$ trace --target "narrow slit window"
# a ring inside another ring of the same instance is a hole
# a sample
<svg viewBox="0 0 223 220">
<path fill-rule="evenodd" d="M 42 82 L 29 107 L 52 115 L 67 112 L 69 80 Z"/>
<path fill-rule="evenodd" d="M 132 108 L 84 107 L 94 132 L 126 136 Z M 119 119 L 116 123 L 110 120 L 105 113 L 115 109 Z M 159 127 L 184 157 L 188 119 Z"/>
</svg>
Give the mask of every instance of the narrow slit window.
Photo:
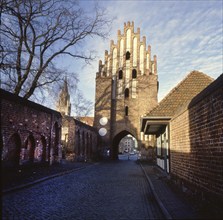
<svg viewBox="0 0 223 220">
<path fill-rule="evenodd" d="M 136 69 L 133 69 L 132 72 L 132 77 L 133 79 L 137 78 L 137 73 Z"/>
<path fill-rule="evenodd" d="M 125 90 L 125 98 L 129 98 L 129 89 L 127 87 Z"/>
<path fill-rule="evenodd" d="M 128 106 L 125 106 L 125 116 L 128 116 Z"/>
<path fill-rule="evenodd" d="M 128 50 L 126 53 L 126 60 L 129 60 L 130 58 L 130 52 Z"/>
<path fill-rule="evenodd" d="M 119 72 L 119 79 L 122 79 L 123 77 L 123 71 L 121 69 Z"/>
</svg>

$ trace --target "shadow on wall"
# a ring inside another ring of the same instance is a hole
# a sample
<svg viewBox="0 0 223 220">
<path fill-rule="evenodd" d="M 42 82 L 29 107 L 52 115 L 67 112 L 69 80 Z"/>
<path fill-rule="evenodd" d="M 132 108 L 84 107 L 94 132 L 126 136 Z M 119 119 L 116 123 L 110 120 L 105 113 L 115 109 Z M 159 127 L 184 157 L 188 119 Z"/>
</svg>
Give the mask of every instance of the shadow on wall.
<svg viewBox="0 0 223 220">
<path fill-rule="evenodd" d="M 137 139 L 139 146 L 153 146 L 154 144 L 150 144 L 145 141 L 141 141 L 140 128 L 140 116 L 149 110 L 157 104 L 157 75 L 137 75 L 136 70 L 133 69 L 132 73 L 132 77 L 129 81 L 129 85 L 130 84 L 137 79 L 139 85 L 136 91 L 131 90 L 132 87 L 126 89 L 123 83 L 119 84 L 119 80 L 123 80 L 123 73 L 120 69 L 119 73 L 118 78 L 114 79 L 110 76 L 105 76 L 97 74 L 96 81 L 96 92 L 95 111 L 94 126 L 98 129 L 106 129 L 107 134 L 99 138 L 99 151 L 101 152 L 106 151 L 109 147 L 111 151 L 111 158 L 114 159 L 118 158 L 118 146 L 121 139 L 128 134 L 130 134 Z M 100 124 L 100 119 L 104 117 L 108 117 L 108 122 L 105 126 Z M 150 155 L 154 154 L 154 150 L 148 150 Z M 145 155 L 147 152 L 145 149 Z M 134 95 L 134 98 L 131 96 Z M 150 91 L 148 94 L 148 90 Z"/>
<path fill-rule="evenodd" d="M 223 74 L 218 79 L 211 84 L 199 94 L 191 101 L 187 109 L 181 112 L 171 120 L 171 124 L 172 128 L 179 133 L 172 132 L 171 149 L 171 175 L 175 181 L 181 185 L 185 191 L 187 190 L 203 199 L 211 202 L 209 203 L 218 206 L 223 203 L 223 122 Z"/>
<path fill-rule="evenodd" d="M 60 113 L 46 107 L 25 99 L 6 91 L 0 89 L 1 95 L 1 103 L 0 107 L 1 113 L 1 159 L 2 167 L 12 169 L 16 169 L 20 166 L 29 166 L 35 164 L 51 164 L 60 162 L 60 147 L 61 117 Z"/>
</svg>

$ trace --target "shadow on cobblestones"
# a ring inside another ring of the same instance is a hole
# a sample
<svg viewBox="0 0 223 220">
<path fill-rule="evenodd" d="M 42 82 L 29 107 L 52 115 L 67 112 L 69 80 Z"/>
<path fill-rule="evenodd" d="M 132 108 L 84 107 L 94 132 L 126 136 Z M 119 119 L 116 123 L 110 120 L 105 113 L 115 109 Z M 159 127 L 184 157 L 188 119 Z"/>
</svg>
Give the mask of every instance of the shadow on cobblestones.
<svg viewBox="0 0 223 220">
<path fill-rule="evenodd" d="M 199 198 L 184 192 L 172 181 L 169 175 L 164 172 L 152 162 L 145 161 L 141 161 L 137 160 L 136 163 L 143 165 L 151 181 L 158 196 L 169 211 L 173 218 L 177 217 L 188 216 L 188 219 L 194 219 L 195 215 L 197 219 L 222 219 L 223 213 L 221 205 L 214 203 L 203 201 Z M 64 161 L 60 164 L 55 164 L 51 166 L 45 165 L 37 165 L 30 167 L 25 167 L 15 170 L 11 170 L 7 172 L 1 172 L 1 181 L 2 191 L 9 191 L 14 188 L 41 180 L 44 180 L 44 178 L 52 177 L 83 168 L 92 165 L 92 163 L 76 162 L 72 162 Z M 116 164 L 122 163 L 124 164 L 129 161 L 113 161 L 109 160 L 107 161 L 103 161 L 103 163 L 112 163 Z"/>
<path fill-rule="evenodd" d="M 183 192 L 181 188 L 173 182 L 170 176 L 153 163 L 145 161 L 139 161 L 145 167 L 155 189 L 158 195 L 167 207 L 168 207 L 167 203 L 171 204 L 172 203 L 177 202 L 177 197 L 179 202 L 183 204 L 181 207 L 188 207 L 192 211 L 191 215 L 188 219 L 223 219 L 223 215 L 222 202 L 216 201 L 211 200 L 211 201 L 204 200 L 200 197 L 193 195 L 190 191 Z M 174 209 L 178 206 L 174 205 L 171 207 L 170 205 L 170 212 L 173 208 L 173 212 L 172 214 L 173 218 L 177 216 L 180 212 Z M 185 213 L 188 214 L 188 212 Z M 180 205 L 178 208 L 179 209 Z"/>
<path fill-rule="evenodd" d="M 18 187 L 22 185 L 31 183 L 47 177 L 73 170 L 83 168 L 92 164 L 93 163 L 78 162 L 74 162 L 64 161 L 61 163 L 55 164 L 50 166 L 47 164 L 38 164 L 31 166 L 21 167 L 17 169 L 5 170 L 1 170 L 1 188 L 3 192 L 11 189 L 15 187 Z"/>
</svg>

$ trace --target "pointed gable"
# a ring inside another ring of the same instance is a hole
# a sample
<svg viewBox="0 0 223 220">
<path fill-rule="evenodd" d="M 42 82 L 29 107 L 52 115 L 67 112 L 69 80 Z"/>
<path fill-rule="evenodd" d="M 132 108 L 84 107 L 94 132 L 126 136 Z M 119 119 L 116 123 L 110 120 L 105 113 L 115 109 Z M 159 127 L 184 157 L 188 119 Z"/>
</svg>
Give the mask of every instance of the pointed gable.
<svg viewBox="0 0 223 220">
<path fill-rule="evenodd" d="M 212 83 L 214 79 L 203 73 L 198 71 L 192 71 L 192 72 L 188 74 L 184 80 L 183 80 L 166 95 L 157 106 L 146 115 L 146 117 L 172 117 L 178 109 L 187 104 L 199 93 L 211 83 Z"/>
</svg>

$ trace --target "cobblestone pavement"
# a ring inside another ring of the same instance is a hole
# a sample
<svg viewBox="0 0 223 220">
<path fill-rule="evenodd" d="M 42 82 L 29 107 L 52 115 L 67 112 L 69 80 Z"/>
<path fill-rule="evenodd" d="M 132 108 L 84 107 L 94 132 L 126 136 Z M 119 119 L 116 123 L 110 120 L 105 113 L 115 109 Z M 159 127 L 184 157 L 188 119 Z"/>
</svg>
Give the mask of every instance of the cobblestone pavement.
<svg viewBox="0 0 223 220">
<path fill-rule="evenodd" d="M 134 161 L 130 160 L 128 161 L 119 161 L 102 163 L 92 166 L 51 179 L 21 190 L 7 194 L 2 196 L 2 219 L 58 219 L 110 219 L 114 220 L 119 219 L 165 219 L 153 196 L 150 187 L 140 166 Z"/>
<path fill-rule="evenodd" d="M 142 162 L 142 166 L 144 170 L 148 175 L 148 178 L 153 188 L 153 193 L 154 191 L 157 195 L 159 201 L 160 200 L 165 209 L 167 213 L 166 217 L 167 215 L 171 219 L 197 219 L 201 218 L 199 214 L 192 204 L 188 202 L 184 196 L 183 198 L 183 193 L 178 192 L 174 192 L 170 186 L 171 185 L 168 185 L 169 182 L 165 173 L 160 171 L 157 166 L 150 165 Z"/>
<path fill-rule="evenodd" d="M 13 189 L 17 190 L 17 189 L 22 187 L 23 186 L 25 187 L 30 184 L 32 185 L 39 182 L 55 176 L 81 169 L 89 166 L 93 164 L 92 163 L 78 162 L 71 162 L 63 160 L 61 164 L 55 164 L 51 166 L 47 165 L 42 165 L 38 164 L 35 166 L 19 168 L 19 169 L 9 171 L 1 172 L 1 182 L 2 192 L 5 193 L 12 191 Z"/>
<path fill-rule="evenodd" d="M 184 192 L 175 184 L 171 181 L 168 175 L 157 166 L 153 164 L 146 162 L 141 161 L 140 163 L 143 169 L 147 176 L 147 178 L 150 184 L 155 197 L 163 211 L 168 219 L 223 219 L 222 203 L 206 201 L 196 197 L 189 193 Z"/>
</svg>

